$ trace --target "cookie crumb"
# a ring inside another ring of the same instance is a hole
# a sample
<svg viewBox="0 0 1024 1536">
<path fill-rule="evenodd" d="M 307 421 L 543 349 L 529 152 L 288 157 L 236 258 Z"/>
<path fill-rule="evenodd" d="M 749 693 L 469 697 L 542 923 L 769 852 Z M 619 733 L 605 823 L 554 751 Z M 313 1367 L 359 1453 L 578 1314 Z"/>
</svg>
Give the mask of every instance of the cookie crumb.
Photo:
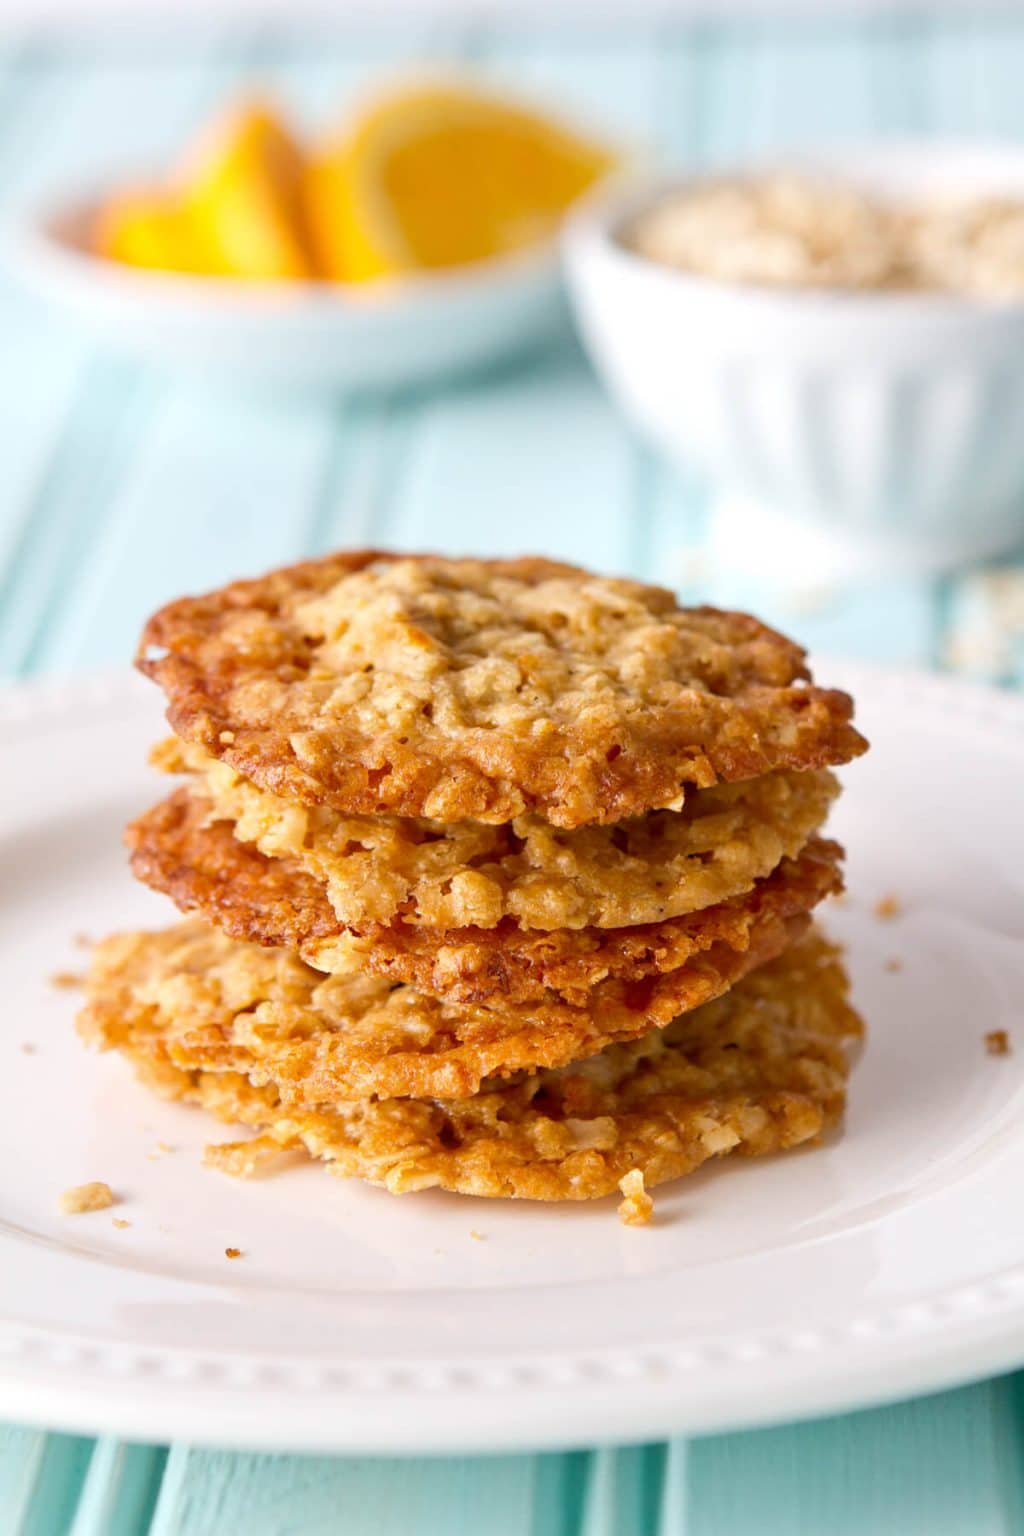
<svg viewBox="0 0 1024 1536">
<path fill-rule="evenodd" d="M 263 1136 L 248 1140 L 210 1144 L 203 1150 L 203 1165 L 235 1178 L 251 1178 L 262 1173 L 284 1153 L 285 1149 L 271 1137 Z"/>
<path fill-rule="evenodd" d="M 80 1185 L 67 1188 L 62 1192 L 59 1202 L 60 1209 L 63 1214 L 76 1214 L 96 1211 L 108 1208 L 115 1203 L 113 1192 L 106 1182 L 92 1181 Z"/>
<path fill-rule="evenodd" d="M 645 1189 L 644 1176 L 640 1169 L 631 1169 L 619 1182 L 619 1188 L 624 1197 L 618 1208 L 619 1219 L 624 1225 L 637 1226 L 649 1224 L 653 1215 L 654 1201 Z"/>
<path fill-rule="evenodd" d="M 84 977 L 78 973 L 67 971 L 59 971 L 52 974 L 49 979 L 52 987 L 62 990 L 70 990 L 80 988 L 84 983 Z"/>
<path fill-rule="evenodd" d="M 884 968 L 887 973 L 896 974 L 902 971 L 903 967 L 903 963 L 901 959 L 897 957 L 890 957 L 885 962 Z"/>
<path fill-rule="evenodd" d="M 127 1219 L 115 1217 L 116 1218 L 112 1218 L 112 1224 L 115 1228 L 120 1229 L 130 1228 L 131 1222 Z"/>
<path fill-rule="evenodd" d="M 472 1228 L 469 1233 L 470 1238 L 475 1241 L 481 1242 L 486 1240 L 486 1235 Z"/>
<path fill-rule="evenodd" d="M 22 1042 L 20 1048 L 22 1052 L 27 1055 L 33 1055 L 37 1053 L 37 1046 L 31 1042 Z"/>
<path fill-rule="evenodd" d="M 874 910 L 876 918 L 882 921 L 892 920 L 900 916 L 903 911 L 903 906 L 899 898 L 895 895 L 890 893 L 883 896 L 876 902 Z"/>
<path fill-rule="evenodd" d="M 225 1255 L 228 1259 L 236 1259 L 242 1257 L 242 1250 L 235 1247 L 226 1247 L 224 1251 Z"/>
<path fill-rule="evenodd" d="M 74 935 L 73 940 L 75 947 L 82 949 L 92 949 L 94 946 L 94 942 L 90 935 L 83 932 L 79 932 Z"/>
<path fill-rule="evenodd" d="M 1001 1057 L 1011 1054 L 1011 1046 L 1008 1031 L 1001 1029 L 986 1032 L 984 1039 L 986 1049 L 989 1055 Z"/>
</svg>

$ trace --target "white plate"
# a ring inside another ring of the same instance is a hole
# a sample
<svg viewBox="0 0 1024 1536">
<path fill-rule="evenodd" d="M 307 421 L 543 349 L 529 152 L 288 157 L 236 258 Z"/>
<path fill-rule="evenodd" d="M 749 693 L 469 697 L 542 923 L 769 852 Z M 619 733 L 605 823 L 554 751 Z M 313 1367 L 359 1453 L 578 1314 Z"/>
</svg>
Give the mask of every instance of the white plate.
<svg viewBox="0 0 1024 1536">
<path fill-rule="evenodd" d="M 656 1193 L 657 1223 L 644 1231 L 620 1226 L 613 1201 L 565 1209 L 483 1202 L 433 1193 L 397 1199 L 304 1164 L 251 1184 L 232 1181 L 199 1166 L 204 1141 L 225 1134 L 197 1111 L 161 1104 L 137 1086 L 118 1058 L 89 1056 L 71 1032 L 76 996 L 49 985 L 50 973 L 83 964 L 75 933 L 171 919 L 170 907 L 131 882 L 118 841 L 121 823 L 160 792 L 142 757 L 161 727 L 155 691 L 123 681 L 50 687 L 1 696 L 0 870 L 3 880 L 0 1169 L 0 1416 L 131 1436 L 278 1448 L 414 1452 L 623 1441 L 794 1417 L 915 1393 L 1024 1362 L 1024 1024 L 1024 829 L 1024 703 L 931 678 L 842 669 L 875 750 L 851 769 L 836 828 L 849 845 L 851 900 L 827 920 L 850 944 L 857 995 L 872 1034 L 855 1076 L 846 1132 L 820 1151 L 713 1169 Z M 117 1211 L 61 1218 L 59 1191 L 85 1179 L 107 1179 L 124 1198 Z M 1008 1029 L 1016 1051 L 1002 1058 L 986 1054 L 984 1032 Z M 873 905 L 890 891 L 905 903 L 902 917 L 882 923 Z"/>
<path fill-rule="evenodd" d="M 568 318 L 556 251 L 552 245 L 467 268 L 351 290 L 316 282 L 249 283 L 144 271 L 107 261 L 90 252 L 88 236 L 99 200 L 44 212 L 10 232 L 12 263 L 23 282 L 48 301 L 60 306 L 106 344 L 156 366 L 185 369 L 215 383 L 270 390 L 389 389 L 436 382 L 524 352 L 568 333 Z"/>
</svg>

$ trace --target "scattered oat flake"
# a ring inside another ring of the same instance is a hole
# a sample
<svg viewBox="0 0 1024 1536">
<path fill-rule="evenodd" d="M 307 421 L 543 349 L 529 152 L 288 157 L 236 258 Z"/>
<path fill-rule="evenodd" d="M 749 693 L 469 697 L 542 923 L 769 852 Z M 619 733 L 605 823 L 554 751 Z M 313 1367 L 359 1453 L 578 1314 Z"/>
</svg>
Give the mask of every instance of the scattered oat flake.
<svg viewBox="0 0 1024 1536">
<path fill-rule="evenodd" d="M 1024 630 L 1024 571 L 1017 567 L 984 570 L 966 579 L 962 588 L 958 614 L 946 643 L 946 660 L 957 670 L 989 677 L 999 677 L 1012 669 Z"/>
<path fill-rule="evenodd" d="M 987 1032 L 984 1037 L 987 1053 L 993 1056 L 1006 1056 L 1011 1054 L 1011 1044 L 1007 1030 L 1000 1029 Z"/>
<path fill-rule="evenodd" d="M 231 730 L 225 729 L 220 732 L 218 739 L 221 744 L 228 745 L 232 744 L 235 740 L 235 733 Z"/>
<path fill-rule="evenodd" d="M 116 1217 L 112 1219 L 112 1225 L 118 1229 L 125 1229 L 131 1227 L 131 1222 L 126 1219 Z"/>
<path fill-rule="evenodd" d="M 649 1224 L 652 1217 L 654 1206 L 653 1200 L 645 1188 L 643 1172 L 639 1169 L 631 1169 L 619 1182 L 619 1188 L 624 1197 L 618 1208 L 618 1214 L 621 1222 L 626 1225 L 637 1226 Z"/>
<path fill-rule="evenodd" d="M 50 976 L 50 984 L 57 989 L 66 990 L 77 989 L 83 985 L 84 979 L 81 974 L 68 971 L 58 971 Z"/>
<path fill-rule="evenodd" d="M 249 1178 L 261 1174 L 271 1164 L 281 1157 L 285 1149 L 270 1137 L 263 1136 L 244 1141 L 210 1144 L 204 1150 L 203 1165 L 237 1178 Z"/>
<path fill-rule="evenodd" d="M 902 903 L 898 897 L 891 893 L 882 896 L 876 903 L 874 911 L 876 916 L 879 920 L 886 921 L 899 917 L 903 911 Z"/>
<path fill-rule="evenodd" d="M 224 1251 L 225 1255 L 228 1259 L 236 1259 L 242 1256 L 242 1250 L 235 1247 L 226 1247 Z"/>
<path fill-rule="evenodd" d="M 885 962 L 884 968 L 888 973 L 895 974 L 901 972 L 903 968 L 903 963 L 901 959 L 897 957 L 890 957 Z"/>
<path fill-rule="evenodd" d="M 76 1214 L 96 1211 L 108 1208 L 115 1203 L 115 1198 L 109 1185 L 101 1181 L 93 1181 L 67 1188 L 61 1194 L 59 1203 L 62 1214 Z"/>
</svg>

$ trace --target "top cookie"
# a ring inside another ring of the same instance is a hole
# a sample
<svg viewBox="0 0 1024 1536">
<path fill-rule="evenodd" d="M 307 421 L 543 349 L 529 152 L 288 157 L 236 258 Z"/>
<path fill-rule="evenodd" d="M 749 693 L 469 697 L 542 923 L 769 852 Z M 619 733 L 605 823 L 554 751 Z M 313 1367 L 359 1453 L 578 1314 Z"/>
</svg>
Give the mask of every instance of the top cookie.
<svg viewBox="0 0 1024 1536">
<path fill-rule="evenodd" d="M 173 729 L 277 795 L 347 811 L 501 823 L 532 811 L 559 827 L 615 822 L 651 809 L 680 806 L 688 786 L 749 778 L 779 768 L 816 768 L 847 761 L 864 750 L 847 695 L 811 686 L 802 650 L 751 617 L 707 608 L 681 609 L 667 590 L 537 558 L 503 561 L 394 556 L 347 551 L 170 604 L 151 618 L 142 637 L 138 665 L 165 689 Z"/>
</svg>

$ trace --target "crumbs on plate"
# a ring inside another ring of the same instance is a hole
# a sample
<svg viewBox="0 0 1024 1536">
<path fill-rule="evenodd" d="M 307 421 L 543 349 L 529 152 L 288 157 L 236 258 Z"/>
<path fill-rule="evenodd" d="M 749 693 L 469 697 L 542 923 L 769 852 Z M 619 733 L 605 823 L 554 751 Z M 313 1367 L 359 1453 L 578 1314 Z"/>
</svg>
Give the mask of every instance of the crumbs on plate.
<svg viewBox="0 0 1024 1536">
<path fill-rule="evenodd" d="M 1010 1039 L 1007 1031 L 1003 1029 L 998 1029 L 987 1032 L 984 1037 L 985 1046 L 988 1054 L 992 1056 L 1003 1057 L 1010 1055 L 1012 1049 Z"/>
<path fill-rule="evenodd" d="M 626 1225 L 637 1226 L 650 1224 L 654 1208 L 653 1200 L 646 1190 L 643 1172 L 639 1168 L 634 1168 L 625 1174 L 619 1183 L 619 1188 L 624 1198 L 618 1206 L 618 1214 L 621 1222 Z"/>
<path fill-rule="evenodd" d="M 102 1181 L 91 1181 L 64 1189 L 60 1197 L 59 1204 L 62 1214 L 77 1214 L 96 1211 L 108 1208 L 115 1203 L 115 1198 L 109 1185 Z"/>
<path fill-rule="evenodd" d="M 259 1175 L 282 1156 L 286 1149 L 269 1136 L 260 1136 L 241 1141 L 210 1144 L 205 1148 L 202 1161 L 205 1166 L 237 1178 L 249 1178 Z"/>
</svg>

